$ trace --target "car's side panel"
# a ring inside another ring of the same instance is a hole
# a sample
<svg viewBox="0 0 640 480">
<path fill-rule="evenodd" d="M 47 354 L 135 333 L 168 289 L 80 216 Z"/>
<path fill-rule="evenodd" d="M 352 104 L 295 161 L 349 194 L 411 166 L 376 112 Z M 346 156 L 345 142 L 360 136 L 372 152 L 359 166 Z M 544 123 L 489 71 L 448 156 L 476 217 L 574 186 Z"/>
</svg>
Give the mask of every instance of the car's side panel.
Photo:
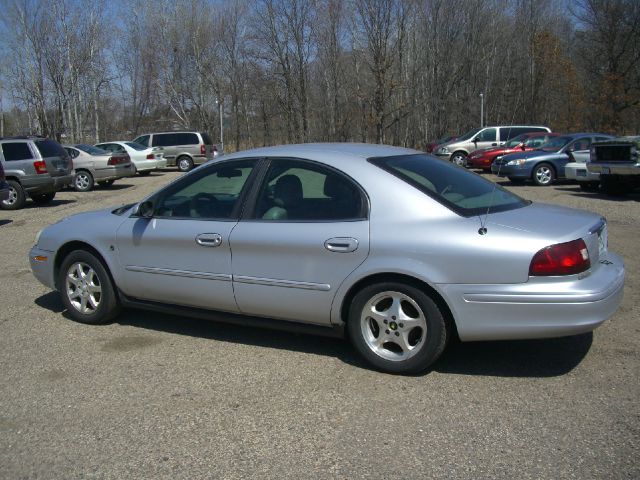
<svg viewBox="0 0 640 480">
<path fill-rule="evenodd" d="M 241 221 L 231 233 L 231 245 L 233 257 L 234 290 L 241 313 L 320 324 L 330 324 L 330 310 L 332 301 L 338 288 L 347 276 L 364 261 L 369 252 L 369 221 L 364 220 L 347 222 L 321 222 L 317 223 L 295 222 Z M 351 252 L 331 251 L 326 244 L 329 239 L 353 239 L 357 241 L 357 248 Z"/>
<path fill-rule="evenodd" d="M 231 280 L 231 251 L 229 245 L 229 236 L 236 222 L 228 221 L 130 217 L 117 230 L 117 250 L 122 273 L 118 287 L 129 296 L 146 300 L 233 312 L 237 311 Z M 218 236 L 221 242 L 207 241 Z"/>
</svg>

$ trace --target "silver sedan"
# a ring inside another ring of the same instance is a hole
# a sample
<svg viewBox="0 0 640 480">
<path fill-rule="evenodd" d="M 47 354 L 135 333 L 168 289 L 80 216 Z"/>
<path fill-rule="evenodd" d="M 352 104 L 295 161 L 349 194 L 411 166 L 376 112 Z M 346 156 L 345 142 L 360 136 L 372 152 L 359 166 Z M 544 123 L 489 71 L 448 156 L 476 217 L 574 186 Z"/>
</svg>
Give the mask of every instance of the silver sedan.
<svg viewBox="0 0 640 480">
<path fill-rule="evenodd" d="M 570 335 L 593 330 L 615 312 L 622 299 L 624 268 L 621 258 L 608 250 L 606 220 L 589 212 L 530 202 L 467 170 L 410 149 L 359 144 L 308 144 L 258 149 L 225 156 L 224 160 L 205 164 L 136 204 L 75 215 L 41 230 L 29 255 L 33 274 L 48 287 L 59 291 L 69 315 L 77 321 L 94 324 L 111 321 L 124 306 L 257 326 L 300 330 L 348 337 L 359 353 L 377 369 L 398 374 L 423 371 L 440 356 L 450 338 L 456 334 L 462 341 L 537 338 Z"/>
</svg>

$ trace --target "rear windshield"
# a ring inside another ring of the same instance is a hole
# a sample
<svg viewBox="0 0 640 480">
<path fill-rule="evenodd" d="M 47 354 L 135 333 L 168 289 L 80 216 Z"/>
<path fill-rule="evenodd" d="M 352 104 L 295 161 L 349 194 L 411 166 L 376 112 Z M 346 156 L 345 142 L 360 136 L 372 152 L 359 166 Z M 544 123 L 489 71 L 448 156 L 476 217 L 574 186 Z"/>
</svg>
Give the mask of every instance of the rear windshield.
<svg viewBox="0 0 640 480">
<path fill-rule="evenodd" d="M 556 152 L 560 150 L 571 141 L 575 138 L 568 136 L 559 136 L 557 137 L 552 137 L 545 143 L 539 148 L 542 150 L 552 152 Z"/>
<path fill-rule="evenodd" d="M 97 147 L 91 145 L 85 144 L 79 144 L 75 146 L 75 147 L 80 150 L 91 155 L 105 155 L 109 153 L 107 151 Z"/>
<path fill-rule="evenodd" d="M 530 204 L 530 202 L 504 189 L 498 185 L 474 173 L 450 163 L 425 154 L 371 158 L 370 162 L 399 178 L 461 215 L 466 217 L 515 209 L 523 207 Z"/>
<path fill-rule="evenodd" d="M 132 142 L 125 142 L 125 144 L 135 150 L 140 151 L 145 150 L 149 147 L 147 147 L 138 143 Z"/>
<path fill-rule="evenodd" d="M 33 141 L 40 153 L 43 158 L 52 157 L 60 157 L 64 158 L 68 157 L 68 154 L 60 144 L 52 140 L 46 139 L 40 140 Z"/>
</svg>

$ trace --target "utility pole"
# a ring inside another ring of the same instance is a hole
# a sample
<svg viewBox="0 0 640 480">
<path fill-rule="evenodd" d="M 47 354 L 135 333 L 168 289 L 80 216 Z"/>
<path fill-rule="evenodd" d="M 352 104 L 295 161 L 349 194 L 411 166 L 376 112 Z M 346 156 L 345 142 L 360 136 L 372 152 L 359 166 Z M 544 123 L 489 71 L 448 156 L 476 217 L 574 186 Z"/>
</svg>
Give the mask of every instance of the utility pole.
<svg viewBox="0 0 640 480">
<path fill-rule="evenodd" d="M 220 150 L 219 154 L 223 154 L 224 152 L 224 147 L 223 126 L 223 112 L 222 101 L 218 99 L 215 100 L 218 106 L 220 123 Z"/>
<path fill-rule="evenodd" d="M 483 128 L 484 124 L 484 94 L 482 93 L 480 93 L 480 118 L 480 128 Z"/>
</svg>

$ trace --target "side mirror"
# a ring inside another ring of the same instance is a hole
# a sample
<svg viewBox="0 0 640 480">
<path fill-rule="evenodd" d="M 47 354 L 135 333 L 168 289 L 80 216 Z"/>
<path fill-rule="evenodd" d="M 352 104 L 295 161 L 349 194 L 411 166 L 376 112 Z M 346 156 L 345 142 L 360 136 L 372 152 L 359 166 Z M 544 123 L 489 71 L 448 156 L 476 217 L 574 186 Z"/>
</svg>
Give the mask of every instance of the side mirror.
<svg viewBox="0 0 640 480">
<path fill-rule="evenodd" d="M 524 151 L 525 149 L 526 148 L 524 143 L 520 143 L 519 145 L 520 149 Z"/>
<path fill-rule="evenodd" d="M 477 143 L 479 140 L 478 136 L 477 138 L 476 136 L 472 141 L 474 142 L 472 143 Z"/>
<path fill-rule="evenodd" d="M 149 201 L 145 201 L 141 203 L 140 203 L 137 208 L 135 214 L 136 214 L 140 217 L 145 218 L 150 218 L 153 216 L 154 212 L 154 207 L 153 202 Z"/>
</svg>

